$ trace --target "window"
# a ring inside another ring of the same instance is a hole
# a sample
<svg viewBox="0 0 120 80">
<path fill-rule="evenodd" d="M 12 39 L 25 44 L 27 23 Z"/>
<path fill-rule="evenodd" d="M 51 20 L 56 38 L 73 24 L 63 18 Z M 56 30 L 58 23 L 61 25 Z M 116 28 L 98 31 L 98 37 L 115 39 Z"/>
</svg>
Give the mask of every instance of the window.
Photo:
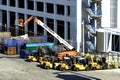
<svg viewBox="0 0 120 80">
<path fill-rule="evenodd" d="M 10 6 L 16 7 L 15 6 L 15 0 L 10 0 Z"/>
<path fill-rule="evenodd" d="M 50 29 L 54 30 L 54 20 L 49 18 L 47 18 L 47 25 Z M 49 33 L 47 33 L 48 39 L 49 42 L 53 42 L 54 41 L 54 37 Z"/>
<path fill-rule="evenodd" d="M 10 12 L 10 25 L 12 25 L 12 27 L 15 23 L 15 12 Z"/>
<path fill-rule="evenodd" d="M 67 16 L 70 16 L 70 6 L 67 6 Z"/>
<path fill-rule="evenodd" d="M 10 31 L 12 36 L 16 36 L 15 35 L 16 30 L 14 25 L 15 21 L 15 12 L 10 12 Z"/>
<path fill-rule="evenodd" d="M 18 0 L 18 4 L 19 2 L 18 7 L 20 8 L 24 8 L 24 0 Z"/>
<path fill-rule="evenodd" d="M 7 0 L 2 0 L 2 4 L 4 5 L 7 5 Z"/>
<path fill-rule="evenodd" d="M 64 21 L 57 20 L 57 29 L 58 35 L 62 37 L 63 39 L 64 37 Z"/>
<path fill-rule="evenodd" d="M 115 51 L 120 52 L 120 36 L 116 35 L 113 34 L 112 37 L 112 51 Z"/>
<path fill-rule="evenodd" d="M 43 13 L 44 9 L 44 5 L 43 2 L 37 2 L 37 11 L 42 11 Z"/>
<path fill-rule="evenodd" d="M 24 28 L 25 27 L 19 27 L 19 35 L 23 35 L 25 33 Z M 24 21 L 24 14 L 20 13 L 19 14 L 19 19 L 23 19 Z"/>
<path fill-rule="evenodd" d="M 37 35 L 44 35 L 44 29 L 39 25 L 37 25 Z M 43 22 L 44 18 L 42 17 L 36 17 L 39 19 Z"/>
<path fill-rule="evenodd" d="M 70 22 L 67 22 L 68 28 L 68 40 L 70 40 Z"/>
<path fill-rule="evenodd" d="M 47 3 L 47 12 L 50 13 L 54 13 L 54 5 L 49 3 Z"/>
<path fill-rule="evenodd" d="M 57 5 L 57 14 L 62 15 L 64 15 L 64 6 L 62 5 Z"/>
<path fill-rule="evenodd" d="M 7 11 L 3 10 L 2 11 L 2 18 L 3 24 L 6 24 L 7 22 Z"/>
<path fill-rule="evenodd" d="M 28 9 L 33 10 L 34 10 L 34 5 L 33 1 L 29 0 L 28 1 Z"/>
<path fill-rule="evenodd" d="M 28 36 L 34 36 L 34 21 L 33 20 L 29 22 L 28 27 Z M 30 15 L 28 15 L 28 18 L 32 16 Z"/>
<path fill-rule="evenodd" d="M 2 21 L 3 23 L 1 24 L 5 25 L 7 22 L 7 11 L 3 10 L 2 11 Z M 5 26 L 2 26 L 2 31 L 6 31 L 6 30 Z"/>
</svg>

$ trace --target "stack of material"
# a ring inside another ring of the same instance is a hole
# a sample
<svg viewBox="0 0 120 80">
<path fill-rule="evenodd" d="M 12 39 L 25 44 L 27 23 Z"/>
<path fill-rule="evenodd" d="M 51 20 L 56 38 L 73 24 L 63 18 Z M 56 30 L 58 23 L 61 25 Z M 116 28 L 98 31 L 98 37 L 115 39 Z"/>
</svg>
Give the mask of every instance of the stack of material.
<svg viewBox="0 0 120 80">
<path fill-rule="evenodd" d="M 5 37 L 6 38 L 10 38 L 11 36 L 11 32 L 0 32 L 0 36 L 1 38 Z"/>
<path fill-rule="evenodd" d="M 20 54 L 21 47 L 24 45 L 24 40 L 22 39 L 17 39 L 16 42 L 17 54 Z"/>
<path fill-rule="evenodd" d="M 47 43 L 28 43 L 26 44 L 26 48 L 27 50 L 31 50 L 38 49 L 38 47 L 43 46 L 54 46 L 56 44 L 49 42 L 45 42 Z"/>
<path fill-rule="evenodd" d="M 26 43 L 40 43 L 47 42 L 47 36 L 33 36 L 29 37 L 29 40 L 26 40 Z"/>
<path fill-rule="evenodd" d="M 16 54 L 16 40 L 14 39 L 6 38 L 2 38 L 2 43 L 5 55 L 6 54 L 10 54 L 8 55 L 12 54 Z"/>
<path fill-rule="evenodd" d="M 27 58 L 27 56 L 29 56 L 31 52 L 28 50 L 21 50 L 20 53 L 20 58 Z"/>
<path fill-rule="evenodd" d="M 7 49 L 7 53 L 5 54 L 11 55 L 15 55 L 16 53 L 16 47 L 8 47 Z"/>
</svg>

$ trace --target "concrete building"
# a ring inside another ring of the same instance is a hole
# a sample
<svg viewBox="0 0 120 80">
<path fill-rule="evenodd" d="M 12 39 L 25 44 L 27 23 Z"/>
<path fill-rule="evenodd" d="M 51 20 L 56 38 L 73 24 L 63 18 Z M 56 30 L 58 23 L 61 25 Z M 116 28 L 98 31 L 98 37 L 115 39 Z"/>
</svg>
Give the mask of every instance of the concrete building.
<svg viewBox="0 0 120 80">
<path fill-rule="evenodd" d="M 95 37 L 94 39 L 95 30 L 96 28 L 101 27 L 101 0 L 1 0 L 0 3 L 0 23 L 4 25 L 5 23 L 7 27 L 7 31 L 11 31 L 13 35 L 19 35 L 27 33 L 31 31 L 33 36 L 38 35 L 46 35 L 48 36 L 48 40 L 51 41 L 57 42 L 58 41 L 54 38 L 46 31 L 38 25 L 32 21 L 23 27 L 15 26 L 14 24 L 16 19 L 18 19 L 22 18 L 25 20 L 26 20 L 32 15 L 37 17 L 41 20 L 46 24 L 59 35 L 67 41 L 70 41 L 70 44 L 74 46 L 75 47 L 77 51 L 82 51 L 84 47 L 84 46 L 81 45 L 88 45 L 89 48 L 86 49 L 92 48 L 90 47 L 91 44 L 95 45 Z M 11 28 L 15 28 L 13 29 L 11 30 Z M 25 31 L 22 31 L 23 30 Z"/>
<path fill-rule="evenodd" d="M 120 6 L 119 5 L 120 1 L 118 0 L 102 0 L 102 22 L 101 26 L 103 27 L 107 27 L 118 28 L 120 29 L 120 18 L 119 13 L 120 15 L 120 9 L 119 8 Z"/>
<path fill-rule="evenodd" d="M 103 28 L 107 30 L 106 31 L 104 30 L 103 29 L 102 34 L 107 35 L 103 37 L 105 38 L 103 39 L 102 39 L 104 43 L 103 44 L 101 43 L 97 45 L 102 48 L 103 46 L 104 50 L 102 50 L 106 52 L 111 51 L 113 51 L 120 52 L 120 47 L 119 49 L 120 43 L 119 44 L 120 40 L 120 14 L 119 16 L 120 12 L 120 8 L 119 10 L 120 6 L 119 5 L 120 1 L 118 0 L 102 0 L 102 5 L 101 3 L 102 7 L 102 14 L 101 23 L 101 27 L 105 27 Z M 104 46 L 99 45 L 101 44 Z M 100 50 L 99 47 L 98 50 Z M 105 34 L 108 33 L 110 34 Z"/>
</svg>

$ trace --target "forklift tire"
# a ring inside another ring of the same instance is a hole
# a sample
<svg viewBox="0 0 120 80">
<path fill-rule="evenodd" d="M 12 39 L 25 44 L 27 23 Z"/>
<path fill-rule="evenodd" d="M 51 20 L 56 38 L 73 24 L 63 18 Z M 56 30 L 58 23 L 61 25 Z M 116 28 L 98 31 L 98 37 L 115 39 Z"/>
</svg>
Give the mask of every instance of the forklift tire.
<svg viewBox="0 0 120 80">
<path fill-rule="evenodd" d="M 86 69 L 86 71 L 89 71 L 90 70 L 90 66 L 87 66 Z"/>
<path fill-rule="evenodd" d="M 73 67 L 73 70 L 76 71 L 76 69 L 77 68 Z"/>
<path fill-rule="evenodd" d="M 48 66 L 46 66 L 46 69 L 50 69 L 50 67 Z"/>
<path fill-rule="evenodd" d="M 79 71 L 79 68 L 73 67 L 74 72 L 75 71 Z"/>
<path fill-rule="evenodd" d="M 57 70 L 57 66 L 56 68 L 55 64 L 53 64 L 53 69 Z"/>
<path fill-rule="evenodd" d="M 106 62 L 102 68 L 103 70 L 108 69 L 108 64 Z"/>
<path fill-rule="evenodd" d="M 60 71 L 65 71 L 65 68 L 60 68 Z"/>
<path fill-rule="evenodd" d="M 76 67 L 76 71 L 79 71 L 78 67 L 77 69 Z"/>
<path fill-rule="evenodd" d="M 56 66 L 55 68 L 54 66 L 53 69 L 57 70 Z"/>
</svg>

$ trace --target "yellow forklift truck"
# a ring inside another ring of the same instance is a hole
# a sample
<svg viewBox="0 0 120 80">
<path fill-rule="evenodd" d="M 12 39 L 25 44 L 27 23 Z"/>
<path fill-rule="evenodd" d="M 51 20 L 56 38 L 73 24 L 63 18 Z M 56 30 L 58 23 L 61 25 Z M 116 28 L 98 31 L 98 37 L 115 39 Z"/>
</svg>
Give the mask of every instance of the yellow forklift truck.
<svg viewBox="0 0 120 80">
<path fill-rule="evenodd" d="M 30 55 L 27 57 L 27 61 L 34 62 L 36 62 L 38 59 L 34 56 Z"/>
<path fill-rule="evenodd" d="M 34 51 L 30 51 L 30 55 L 28 57 L 27 55 L 27 60 L 26 61 L 34 62 L 38 61 L 38 57 L 37 50 L 32 50 Z"/>
<path fill-rule="evenodd" d="M 85 57 L 79 56 L 75 56 L 74 59 L 74 63 L 72 67 L 72 70 L 77 71 L 82 71 L 89 70 L 88 63 L 87 65 L 86 58 Z"/>
<path fill-rule="evenodd" d="M 48 69 L 52 69 L 53 67 L 54 60 L 54 56 L 49 56 L 45 58 L 43 64 L 43 68 Z"/>
<path fill-rule="evenodd" d="M 98 70 L 102 69 L 102 66 L 99 64 L 100 58 L 96 57 L 93 55 L 90 55 L 86 56 L 86 61 L 87 59 L 88 66 L 90 69 L 91 70 Z"/>
<path fill-rule="evenodd" d="M 108 69 L 109 64 L 108 66 L 109 63 L 107 62 L 105 57 L 99 57 L 91 54 L 87 54 L 87 56 L 85 56 L 87 60 L 88 66 L 91 70 L 95 70 Z"/>
<path fill-rule="evenodd" d="M 70 70 L 72 68 L 73 62 L 73 57 L 71 56 L 66 55 L 68 56 L 64 56 L 62 61 L 60 61 L 60 63 L 58 67 L 58 69 L 62 71 L 66 70 Z"/>
</svg>

